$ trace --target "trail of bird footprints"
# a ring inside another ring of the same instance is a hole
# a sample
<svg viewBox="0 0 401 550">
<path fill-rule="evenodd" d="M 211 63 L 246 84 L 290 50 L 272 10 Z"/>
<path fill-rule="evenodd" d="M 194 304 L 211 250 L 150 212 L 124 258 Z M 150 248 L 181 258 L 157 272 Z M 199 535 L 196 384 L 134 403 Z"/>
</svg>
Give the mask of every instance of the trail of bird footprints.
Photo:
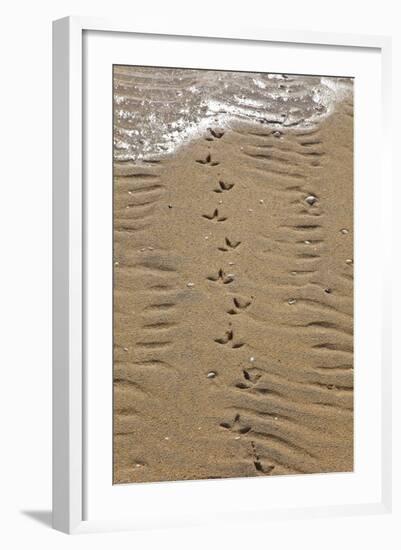
<svg viewBox="0 0 401 550">
<path fill-rule="evenodd" d="M 231 322 L 228 322 L 228 327 L 224 334 L 214 339 L 214 342 L 219 345 L 232 350 L 237 350 L 243 348 L 246 344 L 237 334 L 233 327 Z M 274 471 L 275 465 L 271 464 L 263 464 L 256 447 L 255 441 L 251 440 L 249 454 L 255 470 L 256 475 L 267 475 Z M 254 297 L 235 296 L 231 298 L 232 302 L 232 307 L 225 312 L 230 316 L 238 315 L 246 311 L 252 304 Z M 247 424 L 243 424 L 240 414 L 237 413 L 231 423 L 225 422 L 220 423 L 220 427 L 238 434 L 238 438 L 242 435 L 246 434 L 252 430 L 252 426 Z M 236 389 L 248 389 L 257 383 L 261 376 L 257 369 L 243 369 L 243 375 L 246 383 L 236 383 Z M 229 285 L 234 282 L 234 274 L 225 272 L 224 268 L 219 268 L 216 274 L 208 275 L 206 280 L 225 285 Z M 226 236 L 223 245 L 218 247 L 218 250 L 225 253 L 237 250 L 243 242 Z M 220 194 L 231 191 L 235 188 L 235 183 L 227 183 L 220 179 L 217 186 L 213 191 Z M 227 217 L 220 215 L 218 208 L 215 208 L 212 214 L 203 214 L 202 217 L 208 220 L 218 222 L 223 221 L 227 221 Z M 214 166 L 220 164 L 216 162 L 214 164 L 209 153 L 205 160 L 196 160 L 197 163 Z M 220 139 L 225 134 L 209 129 L 212 135 Z M 211 379 L 215 378 L 217 372 L 213 372 Z"/>
<path fill-rule="evenodd" d="M 296 307 L 301 304 L 309 320 L 305 325 L 306 330 L 312 330 L 318 327 L 327 332 L 327 341 L 310 344 L 311 353 L 333 353 L 329 360 L 322 355 L 319 361 L 313 356 L 309 383 L 292 380 L 290 384 L 282 374 L 270 374 L 263 362 L 260 367 L 242 368 L 242 380 L 235 382 L 235 389 L 257 399 L 245 414 L 235 413 L 232 420 L 220 423 L 220 427 L 235 434 L 235 440 L 246 435 L 250 444 L 249 455 L 257 475 L 269 475 L 279 468 L 281 472 L 307 472 L 318 468 L 315 455 L 307 449 L 311 433 L 298 419 L 300 410 L 305 406 L 295 398 L 293 404 L 287 400 L 288 389 L 302 393 L 307 389 L 316 397 L 315 404 L 318 410 L 308 413 L 319 416 L 321 407 L 335 408 L 342 414 L 349 410 L 342 396 L 352 387 L 329 383 L 332 377 L 327 375 L 327 385 L 317 376 L 317 372 L 343 372 L 352 367 L 352 341 L 340 345 L 336 340 L 336 334 L 345 334 L 343 318 L 347 311 L 339 309 L 341 300 L 332 305 L 324 298 L 333 293 L 333 288 L 317 283 L 322 250 L 325 243 L 324 226 L 319 220 L 322 215 L 322 201 L 317 192 L 312 191 L 305 175 L 297 171 L 298 159 L 307 159 L 313 170 L 319 167 L 325 155 L 318 131 L 298 132 L 296 145 L 277 148 L 273 158 L 270 136 L 281 142 L 282 132 L 275 131 L 267 134 L 261 132 L 260 137 L 268 142 L 259 143 L 256 151 L 244 151 L 245 155 L 252 158 L 256 169 L 271 177 L 278 178 L 277 192 L 282 193 L 283 186 L 278 179 L 285 177 L 286 185 L 285 190 L 289 195 L 289 204 L 298 207 L 294 221 L 281 226 L 282 236 L 275 242 L 280 242 L 281 249 L 297 247 L 296 252 L 289 252 L 288 258 L 295 262 L 289 276 L 300 280 L 286 299 L 287 306 Z M 243 348 L 247 344 L 228 320 L 228 327 L 223 334 L 214 339 L 215 343 L 225 349 L 236 350 Z M 225 311 L 231 317 L 242 314 L 252 306 L 255 297 L 231 296 L 231 307 Z M 207 276 L 207 281 L 229 285 L 234 282 L 235 276 L 220 267 L 216 273 Z M 236 251 L 243 243 L 226 235 L 223 245 L 217 247 L 219 251 L 225 253 Z M 213 193 L 235 193 L 235 184 L 219 179 Z M 203 218 L 215 222 L 228 221 L 216 206 L 211 214 L 203 214 Z M 201 164 L 215 166 L 219 164 L 208 154 L 205 160 L 196 160 Z M 274 412 L 274 401 L 267 405 L 262 396 L 277 400 L 277 412 Z M 287 403 L 287 414 L 282 413 L 283 398 Z M 318 442 L 322 435 L 318 432 L 313 432 L 313 436 Z M 211 131 L 212 137 L 223 137 Z M 347 260 L 346 265 L 352 265 L 352 260 Z M 297 179 L 298 184 L 287 183 Z M 342 229 L 343 234 L 349 233 L 347 229 Z M 343 279 L 349 279 L 346 271 Z M 294 425 L 298 431 L 295 438 Z"/>
<path fill-rule="evenodd" d="M 215 338 L 215 342 L 222 345 L 228 345 L 233 349 L 239 349 L 246 344 L 241 341 L 237 341 L 234 337 L 233 329 L 229 328 L 226 332 L 223 337 Z M 234 274 L 226 274 L 224 270 L 220 267 L 216 275 L 211 275 L 207 276 L 207 280 L 215 282 L 220 282 L 226 286 L 234 281 Z M 249 306 L 252 302 L 239 297 L 233 299 L 235 309 L 231 309 L 226 313 L 233 315 L 238 313 Z M 218 251 L 225 252 L 236 249 L 241 245 L 241 241 L 235 240 L 225 237 L 223 246 L 218 247 Z M 227 221 L 228 218 L 219 214 L 219 209 L 215 208 L 212 214 L 203 214 L 202 217 L 211 221 L 222 222 Z M 218 180 L 218 187 L 213 192 L 220 193 L 231 191 L 235 185 L 234 183 L 228 183 Z M 204 164 L 208 164 L 215 166 L 219 164 L 218 162 L 213 162 L 210 152 L 204 160 L 196 160 L 197 163 Z M 213 137 L 220 139 L 224 136 L 224 131 L 214 130 L 209 127 L 209 131 Z"/>
</svg>

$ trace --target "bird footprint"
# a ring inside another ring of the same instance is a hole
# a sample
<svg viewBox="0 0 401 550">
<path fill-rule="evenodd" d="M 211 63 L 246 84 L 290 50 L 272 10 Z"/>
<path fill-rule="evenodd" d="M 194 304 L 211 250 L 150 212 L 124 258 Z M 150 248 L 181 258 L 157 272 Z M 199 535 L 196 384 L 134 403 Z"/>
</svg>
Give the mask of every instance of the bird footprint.
<svg viewBox="0 0 401 550">
<path fill-rule="evenodd" d="M 236 414 L 234 419 L 231 423 L 227 422 L 224 422 L 220 424 L 221 427 L 227 429 L 231 430 L 238 433 L 243 434 L 248 433 L 251 429 L 251 427 L 247 425 L 243 425 L 242 420 L 241 422 L 240 414 Z"/>
<path fill-rule="evenodd" d="M 202 215 L 203 218 L 207 219 L 212 221 L 215 220 L 218 222 L 222 222 L 227 220 L 227 217 L 223 217 L 219 215 L 219 213 L 218 209 L 215 209 L 213 213 L 211 215 L 205 214 Z"/>
<path fill-rule="evenodd" d="M 233 241 L 229 239 L 226 236 L 225 241 L 226 247 L 218 247 L 218 250 L 223 251 L 227 251 L 230 249 L 236 249 L 241 243 L 241 241 Z"/>
<path fill-rule="evenodd" d="M 217 274 L 218 275 L 211 275 L 207 277 L 207 279 L 214 282 L 218 282 L 220 281 L 224 284 L 228 284 L 234 281 L 234 277 L 233 274 L 227 274 L 221 269 L 220 268 Z"/>
<path fill-rule="evenodd" d="M 216 130 L 218 129 L 213 130 L 212 128 L 208 128 L 209 131 L 213 137 L 220 139 L 224 135 L 224 131 L 222 130 Z"/>
<path fill-rule="evenodd" d="M 244 346 L 244 343 L 240 342 L 236 342 L 234 341 L 234 337 L 233 330 L 231 329 L 227 331 L 223 337 L 215 339 L 214 341 L 222 345 L 230 344 L 233 349 L 239 348 Z"/>
<path fill-rule="evenodd" d="M 235 308 L 228 311 L 229 314 L 232 315 L 240 313 L 241 312 L 237 310 L 243 310 L 247 308 L 251 305 L 252 301 L 252 300 L 245 299 L 240 297 L 235 297 L 234 296 L 233 301 Z"/>
<path fill-rule="evenodd" d="M 203 161 L 203 159 L 196 160 L 197 163 L 205 165 L 215 166 L 219 165 L 219 162 L 212 161 L 210 152 Z"/>
<path fill-rule="evenodd" d="M 222 193 L 222 192 L 231 190 L 234 186 L 236 184 L 229 184 L 222 181 L 219 181 L 219 187 L 213 190 L 217 193 Z"/>
<path fill-rule="evenodd" d="M 245 380 L 249 383 L 253 385 L 257 383 L 262 376 L 262 373 L 256 368 L 251 368 L 247 369 L 243 369 L 243 376 Z M 240 387 L 245 388 L 249 388 L 249 386 L 244 384 Z M 236 386 L 239 387 L 239 385 Z"/>
</svg>

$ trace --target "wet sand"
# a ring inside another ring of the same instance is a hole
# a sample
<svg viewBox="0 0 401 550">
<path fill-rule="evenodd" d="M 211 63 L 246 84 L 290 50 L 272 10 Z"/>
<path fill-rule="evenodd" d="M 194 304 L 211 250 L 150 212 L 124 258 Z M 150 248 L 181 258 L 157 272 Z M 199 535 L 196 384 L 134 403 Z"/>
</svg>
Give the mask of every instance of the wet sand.
<svg viewBox="0 0 401 550">
<path fill-rule="evenodd" d="M 275 126 L 262 121 L 241 121 L 227 129 L 219 123 L 165 156 L 155 155 L 138 159 L 115 159 L 114 172 L 114 483 L 352 471 L 353 467 L 353 115 L 352 96 L 336 103 L 334 111 L 314 125 Z"/>
</svg>

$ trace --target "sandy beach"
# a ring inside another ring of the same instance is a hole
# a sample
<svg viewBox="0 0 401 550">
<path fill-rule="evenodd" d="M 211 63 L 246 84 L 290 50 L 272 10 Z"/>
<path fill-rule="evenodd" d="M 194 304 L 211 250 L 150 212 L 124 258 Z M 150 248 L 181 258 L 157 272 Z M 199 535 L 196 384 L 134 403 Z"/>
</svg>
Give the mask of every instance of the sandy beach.
<svg viewBox="0 0 401 550">
<path fill-rule="evenodd" d="M 141 128 L 125 116 L 115 117 L 116 130 L 114 168 L 114 365 L 114 483 L 121 483 L 353 471 L 353 103 L 352 90 L 329 104 L 315 100 L 316 121 L 309 112 L 311 98 L 294 100 L 286 120 L 247 115 L 246 109 L 227 123 L 227 113 L 207 118 L 198 135 L 189 135 L 168 150 L 168 140 L 159 143 L 160 149 L 151 148 L 154 131 L 141 137 Z M 149 81 L 134 67 L 115 67 L 115 110 L 155 109 L 156 99 L 151 105 L 141 104 Z M 304 97 L 309 84 L 304 76 L 301 89 L 297 77 L 288 76 L 271 82 L 286 98 Z M 189 71 L 188 82 L 173 79 L 154 84 L 158 91 L 169 86 L 174 94 L 174 111 L 180 104 L 180 87 L 192 87 L 193 74 Z M 283 114 L 282 105 L 276 96 L 266 110 Z M 121 136 L 130 131 L 127 138 L 137 149 L 121 145 Z M 133 102 L 118 99 L 124 92 Z M 129 88 L 132 82 L 137 83 L 136 94 Z M 169 119 L 172 136 L 177 130 Z"/>
</svg>

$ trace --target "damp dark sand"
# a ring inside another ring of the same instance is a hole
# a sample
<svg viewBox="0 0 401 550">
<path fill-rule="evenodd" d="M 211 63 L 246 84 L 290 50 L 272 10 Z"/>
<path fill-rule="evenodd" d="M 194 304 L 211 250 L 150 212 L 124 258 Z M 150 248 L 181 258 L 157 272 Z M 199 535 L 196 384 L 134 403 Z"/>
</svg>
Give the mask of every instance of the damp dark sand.
<svg viewBox="0 0 401 550">
<path fill-rule="evenodd" d="M 222 121 L 165 155 L 114 161 L 114 483 L 351 471 L 353 467 L 353 114 L 352 95 L 337 101 L 330 114 L 310 125 L 299 122 L 290 126 L 258 120 L 240 120 L 224 129 Z"/>
</svg>

